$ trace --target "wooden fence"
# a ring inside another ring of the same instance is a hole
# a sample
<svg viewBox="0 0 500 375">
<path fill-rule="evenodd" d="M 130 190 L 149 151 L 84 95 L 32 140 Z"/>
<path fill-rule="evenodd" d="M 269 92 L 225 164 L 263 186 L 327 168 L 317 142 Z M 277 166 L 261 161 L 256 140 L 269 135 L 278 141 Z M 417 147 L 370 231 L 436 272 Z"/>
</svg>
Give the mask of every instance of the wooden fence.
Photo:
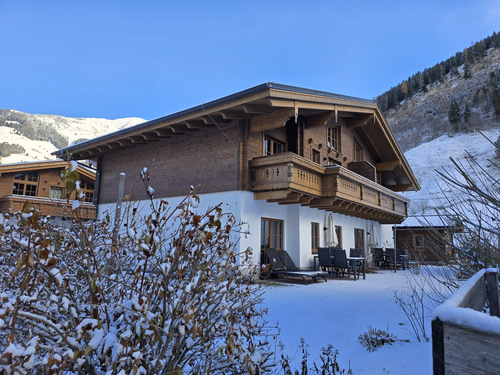
<svg viewBox="0 0 500 375">
<path fill-rule="evenodd" d="M 433 375 L 456 374 L 500 374 L 500 368 L 500 312 L 498 282 L 498 275 L 495 269 L 482 270 L 477 273 L 463 285 L 446 301 L 433 312 L 432 329 Z M 490 316 L 482 312 L 488 300 Z"/>
</svg>

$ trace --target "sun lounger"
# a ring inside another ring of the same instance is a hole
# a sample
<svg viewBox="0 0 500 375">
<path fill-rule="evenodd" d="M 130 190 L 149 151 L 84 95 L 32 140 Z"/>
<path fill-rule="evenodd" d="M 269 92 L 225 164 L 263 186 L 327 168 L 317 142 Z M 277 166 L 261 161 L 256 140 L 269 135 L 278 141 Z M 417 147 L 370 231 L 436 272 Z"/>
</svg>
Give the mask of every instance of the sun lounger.
<svg viewBox="0 0 500 375">
<path fill-rule="evenodd" d="M 271 266 L 270 273 L 271 277 L 276 276 L 294 277 L 298 277 L 302 278 L 307 285 L 306 277 L 311 278 L 313 282 L 318 283 L 317 277 L 322 277 L 326 281 L 325 274 L 328 274 L 328 272 L 320 271 L 314 271 L 302 270 L 296 267 L 289 255 L 286 251 L 282 250 L 278 250 L 267 248 L 266 253 L 269 259 Z"/>
</svg>

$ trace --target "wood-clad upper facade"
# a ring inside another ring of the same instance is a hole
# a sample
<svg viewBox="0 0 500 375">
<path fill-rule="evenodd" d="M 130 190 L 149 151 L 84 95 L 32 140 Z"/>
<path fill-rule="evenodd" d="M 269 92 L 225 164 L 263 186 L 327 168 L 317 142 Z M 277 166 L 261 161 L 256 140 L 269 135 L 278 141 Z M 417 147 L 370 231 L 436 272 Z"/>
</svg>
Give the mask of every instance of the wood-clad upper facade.
<svg viewBox="0 0 500 375">
<path fill-rule="evenodd" d="M 254 192 L 254 198 L 282 204 L 297 204 L 387 223 L 400 223 L 406 216 L 408 200 L 395 192 L 419 189 L 419 185 L 377 105 L 372 101 L 272 83 L 268 83 L 177 113 L 59 150 L 56 154 L 62 158 L 68 152 L 76 159 L 96 159 L 101 175 L 98 204 L 115 203 L 119 174 L 124 171 L 127 175 L 125 193 L 137 200 L 147 198 L 138 174 L 144 166 L 149 166 L 156 197 L 182 196 L 188 193 L 190 186 L 200 184 L 199 194 L 237 190 Z"/>
<path fill-rule="evenodd" d="M 61 171 L 68 167 L 69 162 L 61 160 L 0 165 L 0 213 L 12 213 L 22 210 L 26 202 L 38 209 L 43 216 L 62 217 L 68 214 L 67 210 L 71 207 L 72 203 L 65 200 L 66 192 L 65 187 L 60 175 Z M 80 218 L 91 219 L 95 218 L 94 192 L 95 173 L 87 168 L 80 166 L 76 169 L 80 176 L 80 185 L 85 195 L 79 209 Z M 75 193 L 70 197 L 73 201 Z"/>
</svg>

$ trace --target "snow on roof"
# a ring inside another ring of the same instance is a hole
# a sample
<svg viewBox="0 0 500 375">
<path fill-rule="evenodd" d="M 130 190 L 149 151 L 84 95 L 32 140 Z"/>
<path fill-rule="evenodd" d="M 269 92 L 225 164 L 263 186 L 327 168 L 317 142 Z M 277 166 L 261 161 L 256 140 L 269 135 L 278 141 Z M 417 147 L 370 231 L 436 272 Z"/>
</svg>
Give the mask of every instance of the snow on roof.
<svg viewBox="0 0 500 375">
<path fill-rule="evenodd" d="M 419 215 L 420 216 L 413 216 L 409 217 L 404 221 L 400 224 L 396 225 L 398 227 L 430 227 L 428 226 L 437 227 L 445 227 L 456 226 L 455 222 L 452 217 L 447 216 L 431 215 L 427 215 L 423 216 Z"/>
</svg>

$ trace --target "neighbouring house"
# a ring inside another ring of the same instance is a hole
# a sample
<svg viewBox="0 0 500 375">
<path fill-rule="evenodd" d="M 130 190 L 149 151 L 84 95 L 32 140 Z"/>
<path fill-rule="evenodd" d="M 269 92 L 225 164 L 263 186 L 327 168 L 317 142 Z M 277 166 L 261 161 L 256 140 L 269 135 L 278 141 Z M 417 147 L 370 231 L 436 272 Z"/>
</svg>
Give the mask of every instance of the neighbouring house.
<svg viewBox="0 0 500 375">
<path fill-rule="evenodd" d="M 39 209 L 42 216 L 50 216 L 54 218 L 62 218 L 68 215 L 68 211 L 72 206 L 74 195 L 70 197 L 69 203 L 65 198 L 66 194 L 65 186 L 60 176 L 61 171 L 68 167 L 69 162 L 62 160 L 49 160 L 51 161 L 30 162 L 11 164 L 0 164 L 0 215 L 20 211 L 28 200 L 33 207 Z M 96 210 L 94 202 L 94 195 L 95 171 L 79 164 L 77 171 L 80 176 L 80 185 L 85 195 L 79 209 L 79 216 L 84 219 L 94 219 Z"/>
<path fill-rule="evenodd" d="M 409 217 L 402 223 L 394 226 L 395 243 L 397 248 L 406 250 L 411 260 L 435 263 L 453 259 L 455 255 L 453 246 L 454 234 L 462 232 L 462 228 L 456 221 L 451 218 L 446 216 L 430 215 Z"/>
<path fill-rule="evenodd" d="M 191 185 L 201 185 L 198 191 L 203 207 L 225 202 L 237 219 L 249 223 L 251 235 L 241 235 L 239 246 L 262 250 L 268 247 L 287 250 L 298 267 L 311 267 L 318 246 L 325 246 L 327 217 L 332 213 L 338 240 L 338 246 L 345 249 L 379 247 L 386 242 L 392 244 L 392 224 L 401 223 L 407 216 L 408 200 L 397 193 L 421 188 L 376 103 L 372 101 L 274 83 L 267 83 L 176 113 L 58 150 L 55 154 L 61 158 L 69 152 L 75 160 L 92 159 L 96 161 L 99 176 L 98 211 L 115 208 L 120 173 L 126 173 L 125 194 L 140 202 L 147 198 L 139 172 L 148 166 L 156 199 L 167 199 L 171 205 L 177 204 L 190 190 Z M 255 263 L 260 261 L 260 252 L 254 251 Z"/>
</svg>

